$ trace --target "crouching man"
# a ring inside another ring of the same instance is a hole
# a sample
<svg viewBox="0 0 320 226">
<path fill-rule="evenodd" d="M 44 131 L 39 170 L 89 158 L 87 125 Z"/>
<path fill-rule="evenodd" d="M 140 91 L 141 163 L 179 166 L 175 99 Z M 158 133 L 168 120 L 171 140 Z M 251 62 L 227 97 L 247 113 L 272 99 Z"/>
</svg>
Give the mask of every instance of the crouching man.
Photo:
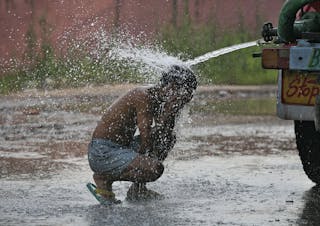
<svg viewBox="0 0 320 226">
<path fill-rule="evenodd" d="M 150 190 L 146 188 L 146 183 L 155 181 L 163 174 L 164 168 L 162 162 L 173 147 L 175 143 L 175 139 L 174 128 L 176 119 L 184 105 L 188 103 L 192 98 L 197 85 L 196 77 L 190 69 L 179 66 L 172 66 L 169 70 L 163 73 L 161 78 L 159 84 L 151 87 L 141 87 L 133 89 L 117 100 L 108 108 L 95 129 L 88 150 L 88 158 L 90 167 L 94 173 L 93 178 L 97 185 L 89 184 L 87 185 L 89 189 L 102 204 L 119 203 L 112 191 L 112 184 L 116 181 L 129 181 L 133 182 L 127 193 L 127 199 L 132 200 L 154 198 L 161 197 L 158 193 Z M 137 128 L 139 131 L 139 135 L 135 136 Z"/>
</svg>

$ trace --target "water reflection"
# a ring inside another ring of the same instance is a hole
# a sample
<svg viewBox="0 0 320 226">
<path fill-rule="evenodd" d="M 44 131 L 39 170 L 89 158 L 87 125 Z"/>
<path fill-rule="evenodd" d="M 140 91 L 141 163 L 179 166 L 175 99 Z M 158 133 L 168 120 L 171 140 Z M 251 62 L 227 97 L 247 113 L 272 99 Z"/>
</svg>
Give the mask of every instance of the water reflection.
<svg viewBox="0 0 320 226">
<path fill-rule="evenodd" d="M 317 226 L 315 225 L 320 225 L 320 185 L 312 187 L 309 191 L 306 191 L 303 198 L 305 201 L 305 205 L 303 209 L 303 211 L 300 218 L 298 222 L 298 225 L 312 225 Z"/>
<path fill-rule="evenodd" d="M 167 210 L 168 206 L 163 206 L 163 202 L 144 202 L 131 204 L 126 202 L 119 205 L 106 207 L 99 205 L 90 206 L 86 215 L 86 222 L 89 222 L 89 225 L 126 225 L 172 225 L 172 223 L 179 223 L 179 219 L 174 219 L 170 216 L 167 217 L 164 215 L 162 210 Z"/>
</svg>

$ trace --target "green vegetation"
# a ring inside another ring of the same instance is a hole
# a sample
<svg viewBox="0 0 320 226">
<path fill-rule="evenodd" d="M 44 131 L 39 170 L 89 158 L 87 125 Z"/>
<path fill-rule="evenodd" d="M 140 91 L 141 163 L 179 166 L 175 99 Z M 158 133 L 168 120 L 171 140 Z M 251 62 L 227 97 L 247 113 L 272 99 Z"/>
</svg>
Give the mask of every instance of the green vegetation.
<svg viewBox="0 0 320 226">
<path fill-rule="evenodd" d="M 209 101 L 204 105 L 199 105 L 195 103 L 191 108 L 192 113 L 213 114 L 217 114 L 217 113 L 233 115 L 276 115 L 276 98 L 252 98 L 244 99 L 240 99 L 236 99 L 223 101 Z"/>
<path fill-rule="evenodd" d="M 33 62 L 29 66 L 20 68 L 19 66 L 15 71 L 10 71 L 0 77 L 0 93 L 4 94 L 30 88 L 47 89 L 51 89 L 77 87 L 85 86 L 91 84 L 96 85 L 118 83 L 133 83 L 142 82 L 142 75 L 138 76 L 139 74 L 135 68 L 131 68 L 126 62 L 103 58 L 104 60 L 94 59 L 79 46 L 70 49 L 67 55 L 62 57 L 55 54 L 51 45 L 43 42 L 40 51 L 32 56 L 34 57 L 27 62 Z"/>
<path fill-rule="evenodd" d="M 84 86 L 91 84 L 96 85 L 109 83 L 136 83 L 143 82 L 145 75 L 141 75 L 137 68 L 133 68 L 127 62 L 113 59 L 109 59 L 106 53 L 97 58 L 92 57 L 87 50 L 87 46 L 83 46 L 76 44 L 69 48 L 66 56 L 58 56 L 51 45 L 49 39 L 52 29 L 45 19 L 45 17 L 41 17 L 39 23 L 41 30 L 40 39 L 37 38 L 33 24 L 31 24 L 26 34 L 26 50 L 24 60 L 28 64 L 21 66 L 13 66 L 14 70 L 7 71 L 0 76 L 0 93 L 6 93 L 18 91 L 25 88 L 32 88 L 49 89 Z M 169 53 L 185 60 L 191 59 L 217 49 L 228 46 L 257 39 L 252 35 L 247 32 L 240 26 L 240 30 L 232 33 L 228 32 L 221 33 L 220 29 L 211 24 L 198 27 L 194 26 L 187 17 L 182 25 L 167 25 L 161 29 L 157 38 L 157 42 Z M 235 84 L 239 85 L 268 84 L 276 84 L 276 71 L 261 69 L 261 59 L 252 57 L 252 53 L 261 51 L 259 47 L 253 47 L 234 52 L 217 58 L 211 59 L 198 65 L 196 69 L 199 75 L 201 84 Z M 39 48 L 37 44 L 37 40 L 41 42 Z"/>
<path fill-rule="evenodd" d="M 248 85 L 271 84 L 276 84 L 276 75 L 275 71 L 269 70 L 263 70 L 261 66 L 261 59 L 252 57 L 253 53 L 261 51 L 261 47 L 256 46 L 249 48 L 240 50 L 208 60 L 208 61 L 201 63 L 197 66 L 198 72 L 201 76 L 201 82 L 205 84 L 227 84 Z M 187 59 L 191 59 L 217 49 L 254 40 L 258 38 L 241 29 L 236 32 L 226 32 L 222 34 L 218 32 L 219 29 L 213 25 L 208 25 L 199 27 L 195 27 L 191 24 L 187 22 L 179 27 L 174 27 L 170 25 L 163 29 L 161 39 L 164 46 L 170 53 L 177 55 L 183 53 L 182 58 Z"/>
<path fill-rule="evenodd" d="M 128 63 L 123 60 L 119 60 L 109 59 L 104 53 L 100 53 L 100 58 L 95 58 L 90 55 L 85 44 L 74 43 L 69 46 L 67 53 L 63 56 L 56 54 L 50 42 L 50 35 L 52 31 L 51 26 L 47 23 L 45 15 L 38 20 L 40 28 L 40 39 L 36 35 L 33 23 L 30 25 L 26 33 L 26 50 L 22 62 L 18 63 L 14 60 L 9 68 L 15 69 L 6 69 L 0 68 L 3 72 L 0 75 L 0 94 L 5 94 L 31 88 L 44 89 L 51 89 L 77 87 L 85 86 L 90 84 L 95 85 L 118 83 L 138 83 L 143 81 L 143 76 L 138 73 L 137 68 L 132 68 Z"/>
<path fill-rule="evenodd" d="M 257 97 L 255 98 L 251 97 L 249 98 L 238 98 L 225 100 L 223 101 L 215 99 L 215 100 L 206 100 L 204 105 L 201 101 L 197 102 L 193 101 L 190 105 L 190 113 L 192 114 L 213 115 L 217 114 L 230 115 L 244 115 L 259 116 L 268 115 L 272 116 L 276 115 L 276 97 Z M 75 112 L 92 113 L 101 114 L 103 110 L 110 106 L 111 102 L 109 102 L 98 100 L 93 100 L 91 101 L 86 101 L 79 103 L 66 103 L 54 105 L 43 104 L 33 105 L 31 109 L 38 109 L 42 111 L 50 111 L 59 109 L 59 110 Z"/>
</svg>

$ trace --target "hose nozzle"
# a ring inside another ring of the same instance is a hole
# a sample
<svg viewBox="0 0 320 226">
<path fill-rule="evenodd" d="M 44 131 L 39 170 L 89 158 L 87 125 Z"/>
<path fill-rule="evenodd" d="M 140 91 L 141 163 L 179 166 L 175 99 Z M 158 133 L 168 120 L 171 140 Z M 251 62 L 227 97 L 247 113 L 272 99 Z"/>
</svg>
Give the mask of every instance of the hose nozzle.
<svg viewBox="0 0 320 226">
<path fill-rule="evenodd" d="M 264 23 L 264 25 L 263 25 L 261 34 L 264 40 L 264 41 L 268 42 L 273 41 L 273 37 L 278 36 L 277 29 L 278 28 L 273 28 L 273 26 L 271 22 L 266 22 L 268 23 Z"/>
</svg>

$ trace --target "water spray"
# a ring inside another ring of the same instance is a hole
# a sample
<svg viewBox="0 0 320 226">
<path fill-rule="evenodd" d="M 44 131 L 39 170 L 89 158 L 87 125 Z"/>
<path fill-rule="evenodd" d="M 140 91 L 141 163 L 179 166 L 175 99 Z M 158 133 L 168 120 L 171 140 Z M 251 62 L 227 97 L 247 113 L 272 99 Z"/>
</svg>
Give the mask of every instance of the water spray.
<svg viewBox="0 0 320 226">
<path fill-rule="evenodd" d="M 253 41 L 244 43 L 234 45 L 209 52 L 205 54 L 195 58 L 191 60 L 186 61 L 185 64 L 190 67 L 195 65 L 206 61 L 210 59 L 215 58 L 228 53 L 234 52 L 234 51 L 250 47 L 255 46 L 257 45 L 257 41 Z"/>
<path fill-rule="evenodd" d="M 258 41 L 251 41 L 244 43 L 238 44 L 226 47 L 216 50 L 186 61 L 181 60 L 177 57 L 171 56 L 161 49 L 162 48 L 152 46 L 140 47 L 136 47 L 129 43 L 124 44 L 122 43 L 110 50 L 109 55 L 110 59 L 111 58 L 128 61 L 132 66 L 139 66 L 139 71 L 143 74 L 151 73 L 156 75 L 159 74 L 165 70 L 167 70 L 173 65 L 179 65 L 191 68 L 196 65 L 217 57 L 239 50 L 243 49 L 257 45 Z"/>
</svg>

